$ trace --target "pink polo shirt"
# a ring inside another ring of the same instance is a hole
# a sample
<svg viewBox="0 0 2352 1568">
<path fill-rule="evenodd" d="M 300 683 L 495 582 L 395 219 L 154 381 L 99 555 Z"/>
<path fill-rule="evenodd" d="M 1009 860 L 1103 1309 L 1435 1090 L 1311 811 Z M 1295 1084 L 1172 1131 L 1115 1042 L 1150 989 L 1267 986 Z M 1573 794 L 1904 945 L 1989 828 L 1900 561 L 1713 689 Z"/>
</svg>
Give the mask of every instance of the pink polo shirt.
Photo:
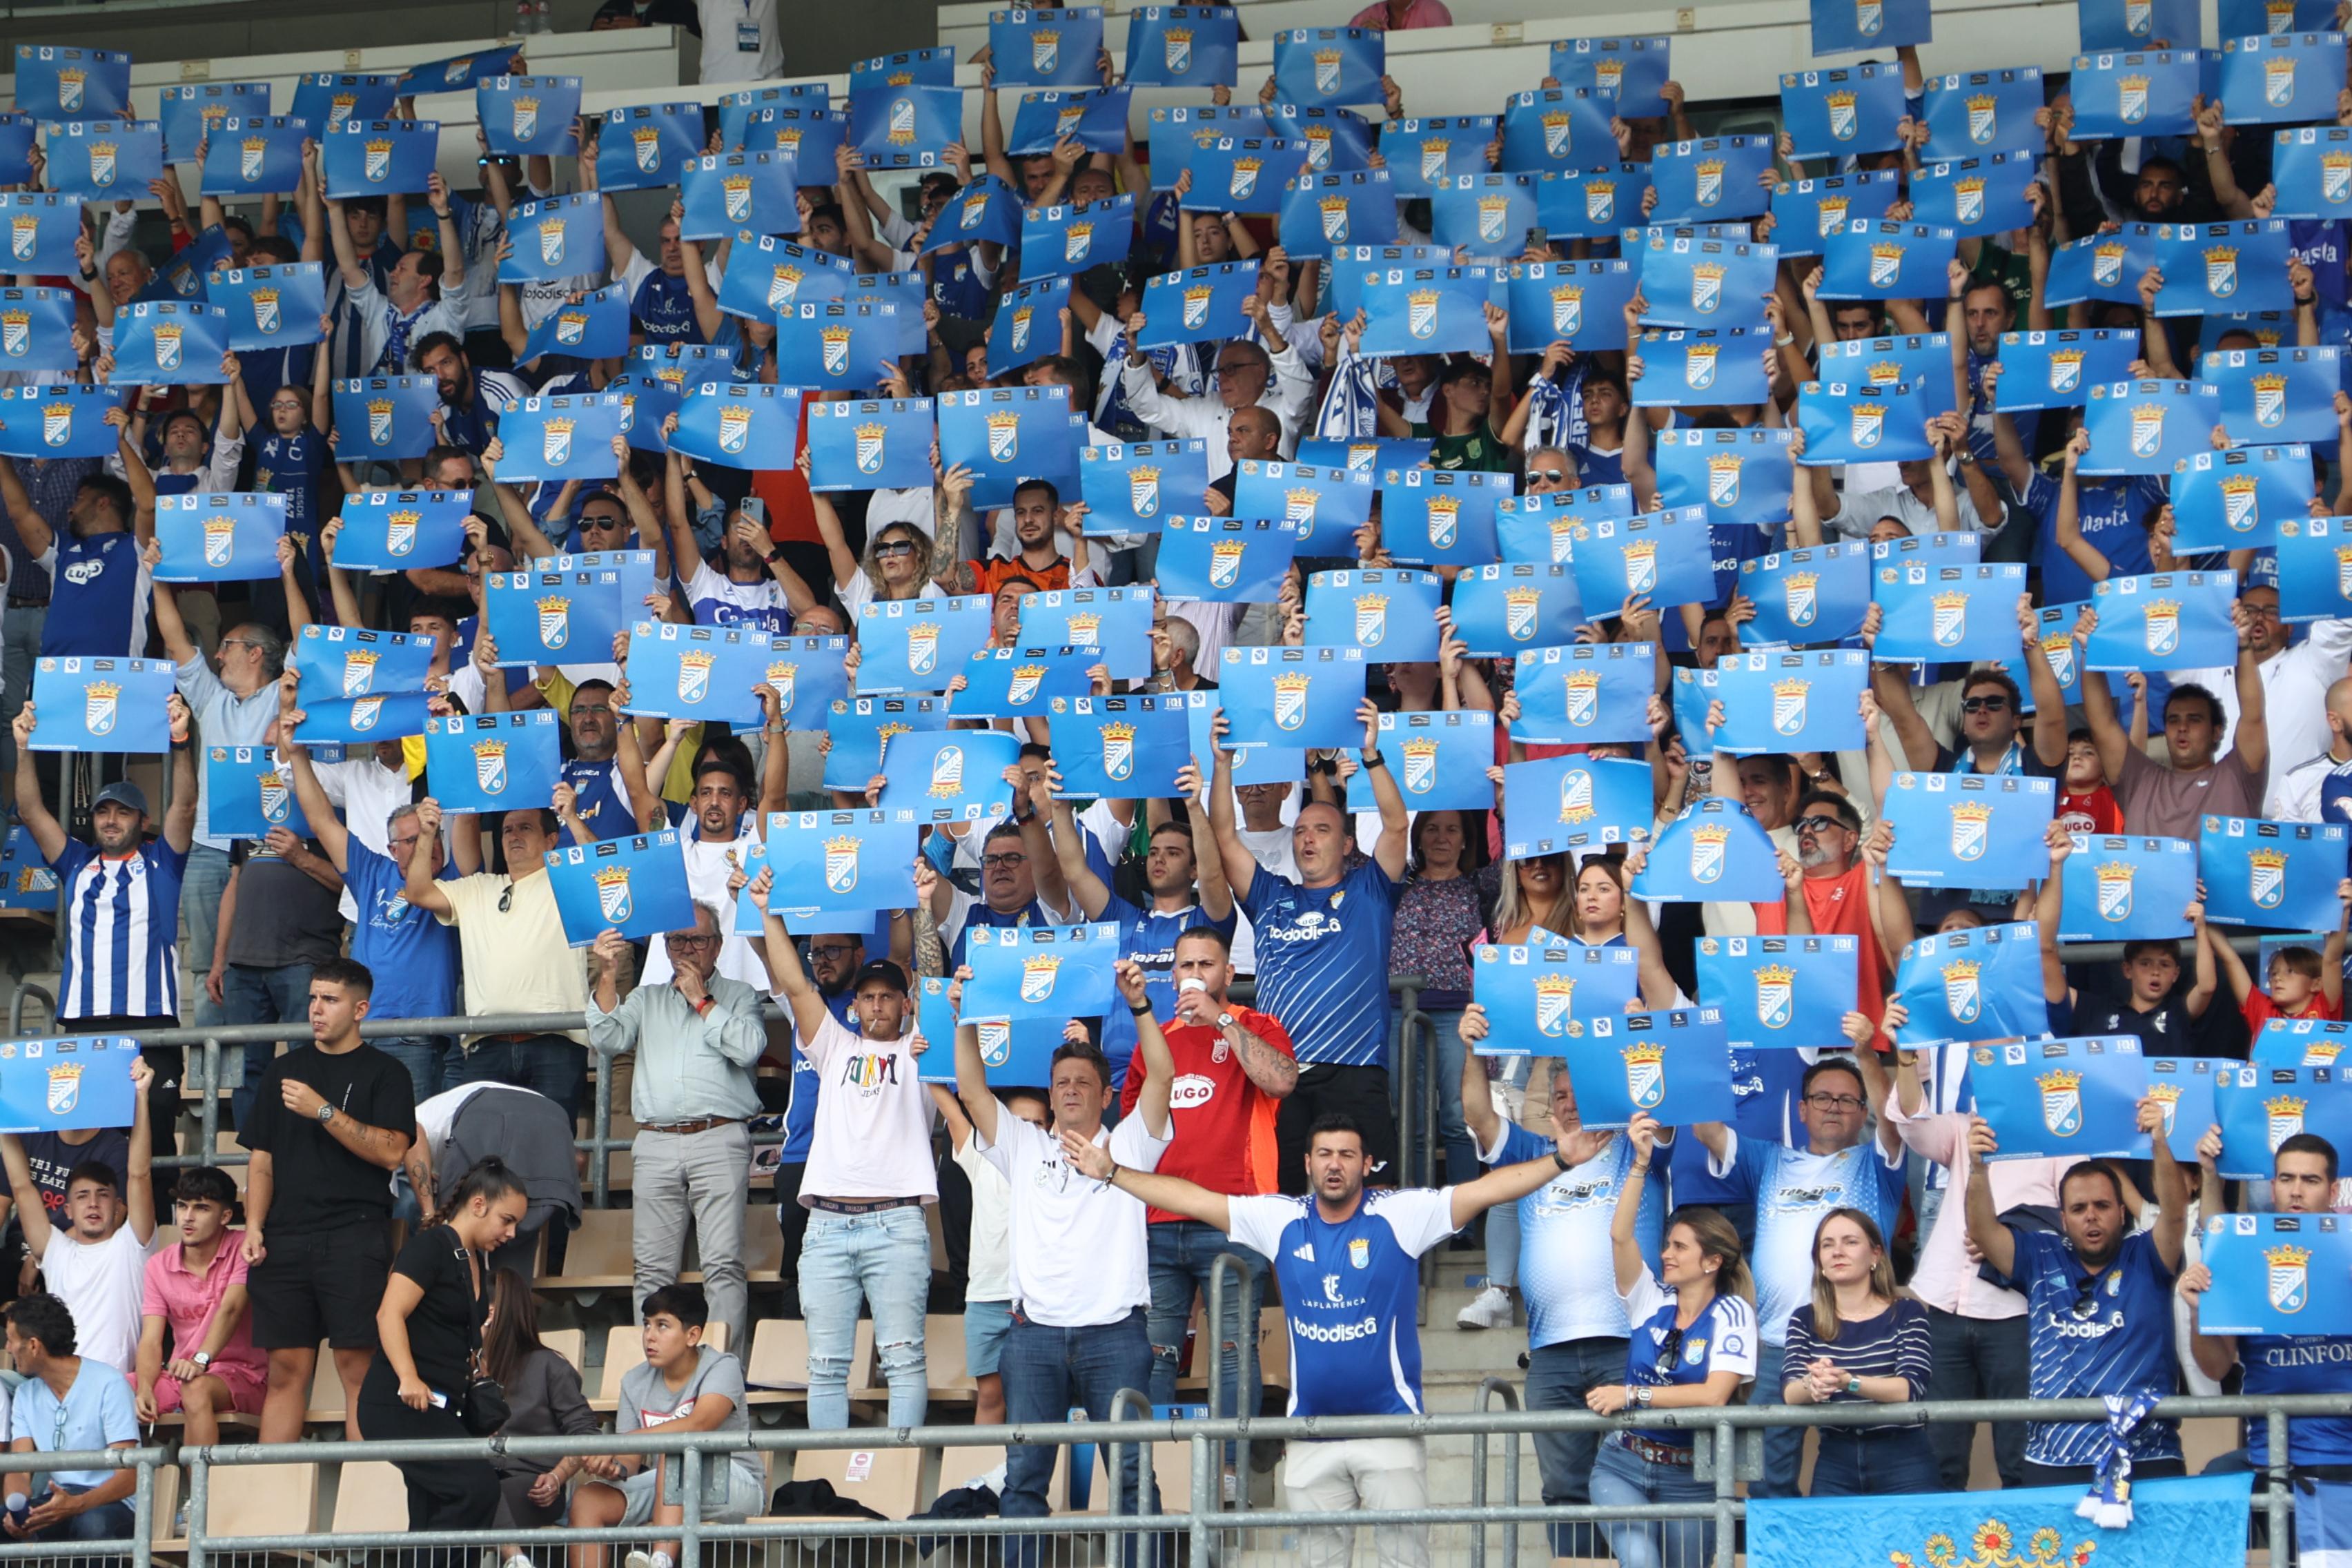
<svg viewBox="0 0 2352 1568">
<path fill-rule="evenodd" d="M 1969 1184 L 1980 1174 L 1967 1147 L 1970 1119 L 1963 1114 L 1927 1111 L 1907 1118 L 1900 1108 L 1898 1094 L 1890 1093 L 1885 1110 L 1908 1149 L 1949 1169 L 1951 1181 L 1934 1225 L 1920 1248 L 1910 1289 L 1923 1304 L 1966 1318 L 1993 1321 L 2023 1316 L 2028 1309 L 2023 1295 L 1991 1285 L 1967 1253 L 1966 1196 Z M 1989 1179 L 1996 1214 L 2021 1205 L 2056 1207 L 2058 1183 L 2073 1161 L 2030 1158 L 1991 1163 L 1980 1173 Z"/>
<path fill-rule="evenodd" d="M 175 1355 L 193 1355 L 203 1345 L 205 1331 L 229 1288 L 247 1283 L 248 1266 L 242 1256 L 243 1230 L 226 1231 L 207 1270 L 201 1276 L 191 1271 L 184 1261 L 182 1243 L 159 1249 L 145 1263 L 142 1316 L 164 1318 L 169 1324 Z M 252 1344 L 250 1311 L 247 1312 L 213 1363 L 247 1367 L 256 1377 L 267 1377 L 267 1357 Z"/>
</svg>

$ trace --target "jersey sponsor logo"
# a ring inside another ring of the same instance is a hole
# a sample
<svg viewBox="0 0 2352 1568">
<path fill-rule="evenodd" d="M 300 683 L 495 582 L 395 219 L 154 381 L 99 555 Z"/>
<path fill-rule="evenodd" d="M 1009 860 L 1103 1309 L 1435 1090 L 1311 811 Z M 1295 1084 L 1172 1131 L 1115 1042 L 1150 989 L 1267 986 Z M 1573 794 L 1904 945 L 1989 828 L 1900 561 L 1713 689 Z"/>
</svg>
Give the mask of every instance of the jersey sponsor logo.
<svg viewBox="0 0 2352 1568">
<path fill-rule="evenodd" d="M 1197 1110 L 1207 1106 L 1213 1098 L 1216 1087 L 1214 1079 L 1205 1075 L 1185 1074 L 1175 1079 L 1171 1090 L 1171 1110 Z"/>
<path fill-rule="evenodd" d="M 1381 1321 L 1374 1315 L 1358 1321 L 1327 1325 L 1294 1319 L 1291 1323 L 1291 1331 L 1300 1339 L 1325 1344 L 1347 1343 L 1378 1336 L 1381 1331 Z"/>
</svg>

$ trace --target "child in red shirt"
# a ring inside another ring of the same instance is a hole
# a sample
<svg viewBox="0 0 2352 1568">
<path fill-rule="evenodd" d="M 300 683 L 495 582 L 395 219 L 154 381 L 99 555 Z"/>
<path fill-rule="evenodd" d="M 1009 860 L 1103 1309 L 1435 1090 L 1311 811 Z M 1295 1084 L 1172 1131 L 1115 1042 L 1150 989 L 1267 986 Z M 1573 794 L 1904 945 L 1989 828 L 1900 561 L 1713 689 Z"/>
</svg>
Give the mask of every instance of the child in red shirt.
<svg viewBox="0 0 2352 1568">
<path fill-rule="evenodd" d="M 2312 1018 L 2335 1020 L 2342 1018 L 2344 930 L 2340 927 L 2326 938 L 2322 952 L 2300 945 L 2282 948 L 2273 952 L 2268 968 L 2268 991 L 2255 988 L 2249 971 L 2221 931 L 2210 927 L 2205 931 L 2217 963 L 2227 976 L 2250 1031 L 2257 1036 L 2272 1018 Z M 2345 892 L 2352 895 L 2352 879 L 2344 884 Z"/>
<path fill-rule="evenodd" d="M 2075 729 L 2069 736 L 2066 761 L 2060 784 L 2054 818 L 2070 832 L 2113 836 L 2125 831 L 2124 816 L 2118 801 L 2105 782 L 2097 750 L 2087 729 Z"/>
</svg>

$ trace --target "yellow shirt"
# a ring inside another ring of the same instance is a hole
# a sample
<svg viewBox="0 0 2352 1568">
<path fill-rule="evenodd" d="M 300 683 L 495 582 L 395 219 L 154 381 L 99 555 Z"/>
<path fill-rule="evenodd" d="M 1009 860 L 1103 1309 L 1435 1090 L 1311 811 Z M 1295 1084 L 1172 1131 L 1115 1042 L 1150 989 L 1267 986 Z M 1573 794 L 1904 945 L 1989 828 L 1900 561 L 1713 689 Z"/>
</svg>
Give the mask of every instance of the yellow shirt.
<svg viewBox="0 0 2352 1568">
<path fill-rule="evenodd" d="M 480 873 L 437 883 L 451 905 L 451 912 L 435 918 L 458 930 L 464 963 L 467 1014 L 473 1016 L 585 1012 L 587 994 L 583 950 L 572 949 L 564 931 L 549 875 L 543 870 L 517 881 L 501 875 Z M 584 1046 L 585 1031 L 571 1031 L 570 1037 Z M 513 895 L 505 911 L 499 905 L 511 887 Z"/>
</svg>

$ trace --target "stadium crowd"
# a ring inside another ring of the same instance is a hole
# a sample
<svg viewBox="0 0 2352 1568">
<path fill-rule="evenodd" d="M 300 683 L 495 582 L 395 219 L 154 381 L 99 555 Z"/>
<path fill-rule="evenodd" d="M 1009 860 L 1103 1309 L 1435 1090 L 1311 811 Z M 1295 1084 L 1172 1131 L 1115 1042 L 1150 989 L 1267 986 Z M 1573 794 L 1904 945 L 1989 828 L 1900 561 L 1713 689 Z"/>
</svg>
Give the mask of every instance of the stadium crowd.
<svg viewBox="0 0 2352 1568">
<path fill-rule="evenodd" d="M 808 1424 L 847 1426 L 861 1315 L 895 1426 L 926 1420 L 925 1315 L 950 1291 L 982 1423 L 1105 1418 L 1122 1387 L 1172 1404 L 1189 1355 L 1259 1409 L 1258 1309 L 1282 1308 L 1294 1415 L 1420 1411 L 1422 1256 L 1483 1239 L 1487 1280 L 1457 1328 L 1528 1327 L 1528 1405 L 1632 1416 L 1619 1431 L 1538 1438 L 1546 1503 L 1710 1500 L 1685 1431 L 1641 1426 L 1640 1411 L 1714 1405 L 2352 1389 L 2342 1340 L 2201 1332 L 2200 1218 L 2338 1211 L 2337 1146 L 2273 1119 L 2259 1179 L 2146 1082 L 2126 1097 L 2137 1157 L 2009 1156 L 1976 1088 L 2025 1047 L 2305 1070 L 2342 1009 L 2352 736 L 2352 573 L 2336 565 L 2352 473 L 2345 224 L 2315 215 L 2285 150 L 2352 124 L 2341 35 L 2299 61 L 2336 75 L 2290 120 L 2251 75 L 2193 97 L 2020 71 L 1928 77 L 1921 58 L 1785 82 L 1780 142 L 1708 137 L 1629 39 L 1572 45 L 1496 119 L 1423 122 L 1378 62 L 1382 30 L 1447 23 L 1437 0 L 1375 0 L 1328 52 L 1269 79 L 1202 85 L 1199 134 L 1015 114 L 1049 61 L 980 58 L 976 142 L 910 150 L 898 118 L 715 109 L 689 155 L 797 154 L 792 198 L 730 239 L 608 177 L 631 110 L 580 120 L 565 157 L 483 146 L 479 187 L 338 196 L 323 133 L 253 203 L 153 184 L 172 252 L 145 248 L 132 200 L 84 205 L 67 294 L 75 370 L 10 373 L 4 433 L 62 381 L 100 389 L 110 456 L 0 458 L 12 871 L 61 932 L 54 1037 L 308 1020 L 309 1043 L 248 1053 L 229 1110 L 248 1170 L 153 1165 L 192 1145 L 180 1051 L 141 1054 L 129 1126 L 0 1136 L 23 1261 L 8 1278 L 15 1451 L 124 1446 L 174 1412 L 190 1444 L 248 1418 L 265 1443 L 299 1440 L 323 1344 L 356 1438 L 492 1430 L 476 1378 L 503 1386 L 508 1432 L 594 1431 L 576 1372 L 540 1346 L 531 1289 L 582 1205 L 572 1143 L 604 1074 L 632 1118 L 633 1302 L 646 1358 L 621 1384 L 618 1429 L 749 1430 L 750 1225 L 782 1227 L 783 1311 L 806 1322 Z M 415 1529 L 536 1526 L 676 1526 L 683 1495 L 657 1459 L 404 1466 Z M 287 347 L 234 349 L 191 384 L 119 370 L 155 310 L 254 269 L 318 277 L 323 304 Z M 2003 1486 L 2182 1473 L 2171 1422 L 1997 1426 Z M 517 657 L 492 599 L 588 558 L 646 591 L 586 659 Z M 1812 1495 L 1961 1489 L 1971 1432 L 1895 1423 L 1822 1431 Z M 1419 1443 L 1388 1437 L 1290 1444 L 1283 1495 L 1332 1514 L 1433 1501 Z M 897 908 L 798 909 L 782 839 L 885 822 L 908 826 Z M 650 697 L 654 654 L 687 631 L 753 637 L 778 660 L 719 721 Z M 352 698 L 305 649 L 429 649 L 399 732 L 314 739 Z M 95 675 L 158 658 L 172 668 L 168 763 L 105 748 Z M 54 1474 L 6 1539 L 120 1540 L 129 1473 Z M 166 524 L 257 494 L 284 507 L 258 571 L 190 571 Z M 672 862 L 675 924 L 633 931 L 626 899 L 572 905 L 559 879 L 604 846 Z M 383 497 L 456 496 L 452 554 L 401 570 L 346 563 Z M 482 808 L 492 774 L 435 776 L 425 728 L 488 715 L 537 795 Z M 1092 1007 L 964 1005 L 1027 953 L 1086 971 L 1087 942 L 1116 944 Z M 1672 1050 L 1592 1066 L 1601 1037 L 1693 1026 L 1727 1093 L 1673 1125 L 1694 1070 Z M 371 387 L 407 375 L 429 387 L 429 437 L 389 462 L 364 456 Z M 580 196 L 604 262 L 580 274 L 514 266 L 552 200 Z M 546 399 L 589 416 L 628 401 L 598 477 L 561 479 Z M 1709 1523 L 1604 1529 L 1628 1568 L 1711 1557 Z M 1442 1096 L 1400 1144 L 1405 975 Z M 749 1450 L 705 1469 L 704 1520 L 763 1512 L 763 1468 Z M 751 86 L 783 68 L 773 5 L 704 64 Z M 1052 1454 L 1016 1447 L 999 1487 L 1004 1516 L 1045 1514 Z M 2294 1466 L 2352 1465 L 2352 1417 L 2294 1423 Z M 718 413 L 816 366 L 769 439 Z M 1194 1348 L 1187 1331 L 1220 1255 L 1249 1287 Z M 1772 1428 L 1758 1497 L 1798 1495 L 1802 1433 Z M 2200 879 L 2222 837 L 2255 840 L 2250 900 Z M 875 363 L 845 366 L 832 306 L 899 334 Z M 938 87 L 926 54 L 860 68 L 858 94 Z M 493 1032 L 360 1037 L 360 1024 L 462 1015 Z M 626 317 L 609 354 L 567 353 L 594 300 Z M 1157 75 L 1101 50 L 1080 99 Z M 929 454 L 879 487 L 889 416 Z M 997 413 L 970 462 L 948 428 L 966 403 Z M 1426 1531 L 1381 1529 L 1382 1563 L 1426 1562 Z M 1347 1562 L 1351 1526 L 1301 1536 L 1303 1561 Z M 2060 945 L 2145 920 L 2114 961 Z M 552 771 L 522 767 L 526 722 L 555 734 Z M 1599 1555 L 1591 1527 L 1557 1526 L 1556 1553 Z M 507 1028 L 517 1015 L 585 1015 L 585 1029 Z M 2303 911 L 2274 922 L 2292 843 Z M 2250 965 L 2228 933 L 2282 932 Z M 934 1280 L 932 1205 L 955 1266 Z"/>
</svg>

